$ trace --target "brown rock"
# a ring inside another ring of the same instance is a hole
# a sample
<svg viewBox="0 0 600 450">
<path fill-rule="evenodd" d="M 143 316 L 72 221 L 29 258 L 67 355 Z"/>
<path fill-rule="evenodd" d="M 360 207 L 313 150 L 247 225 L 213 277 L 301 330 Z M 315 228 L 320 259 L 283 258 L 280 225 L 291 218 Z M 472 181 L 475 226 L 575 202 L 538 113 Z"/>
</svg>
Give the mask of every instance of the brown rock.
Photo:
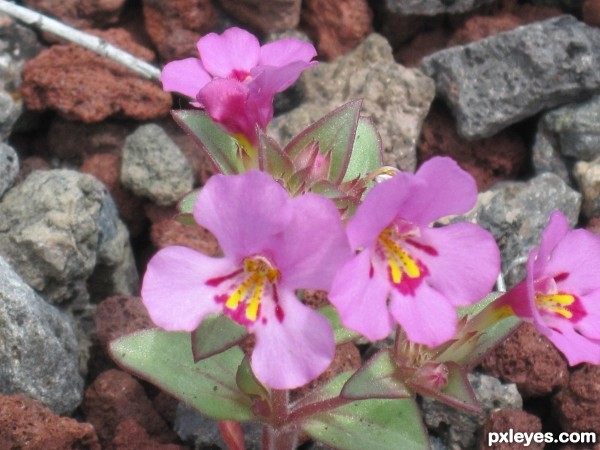
<svg viewBox="0 0 600 450">
<path fill-rule="evenodd" d="M 211 30 L 216 22 L 217 16 L 211 0 L 143 0 L 143 10 L 145 26 L 147 32 L 162 60 L 167 61 L 193 56 L 197 56 L 196 43 L 201 36 Z"/>
<path fill-rule="evenodd" d="M 302 15 L 303 27 L 315 43 L 320 57 L 331 60 L 351 50 L 361 43 L 372 30 L 372 21 L 373 15 L 367 1 L 363 0 L 307 0 L 303 2 Z"/>
<path fill-rule="evenodd" d="M 68 121 L 58 117 L 52 123 L 48 131 L 47 140 L 48 149 L 55 156 L 76 165 L 81 165 L 85 156 L 98 153 L 112 153 L 120 156 L 126 137 L 135 129 L 134 124 L 107 121 L 86 124 L 79 122 Z"/>
<path fill-rule="evenodd" d="M 143 214 L 143 201 L 121 185 L 120 180 L 121 156 L 113 153 L 100 153 L 87 156 L 80 168 L 80 172 L 91 174 L 104 183 L 108 189 L 117 207 L 121 217 L 127 225 L 132 237 L 138 236 L 143 230 L 145 223 L 145 218 Z"/>
<path fill-rule="evenodd" d="M 78 28 L 88 28 L 105 26 L 117 22 L 125 0 L 24 0 L 23 3 L 30 8 L 40 12 L 57 18 L 61 21 Z"/>
<path fill-rule="evenodd" d="M 553 400 L 554 408 L 553 412 L 555 413 L 562 429 L 567 432 L 573 432 L 592 431 L 600 435 L 600 366 L 588 364 L 583 364 L 571 373 L 568 386 L 555 395 Z"/>
<path fill-rule="evenodd" d="M 8 450 L 24 449 L 31 450 L 101 450 L 98 438 L 92 425 L 88 423 L 80 423 L 71 418 L 61 417 L 39 403 L 27 397 L 19 395 L 0 396 L 0 448 Z"/>
<path fill-rule="evenodd" d="M 470 173 L 476 180 L 479 190 L 485 190 L 497 182 L 503 180 L 513 178 L 518 175 L 525 163 L 527 156 L 527 149 L 520 137 L 508 130 L 491 137 L 475 141 L 468 141 L 458 135 L 454 122 L 450 114 L 444 109 L 434 104 L 423 125 L 421 139 L 417 146 L 418 156 L 421 163 L 435 156 L 450 156 L 460 164 L 462 168 Z"/>
<path fill-rule="evenodd" d="M 226 12 L 239 21 L 260 32 L 267 33 L 295 28 L 298 24 L 300 19 L 301 5 L 301 0 L 272 0 L 268 1 L 260 0 L 221 0 L 221 5 Z"/>
<path fill-rule="evenodd" d="M 171 425 L 175 422 L 177 413 L 177 409 L 179 402 L 179 400 L 161 390 L 152 400 L 152 402 L 155 409 L 168 424 Z"/>
<path fill-rule="evenodd" d="M 479 40 L 497 33 L 510 30 L 524 24 L 521 19 L 512 14 L 502 14 L 494 16 L 474 16 L 465 21 L 464 25 L 455 32 L 448 42 L 448 46 L 463 45 Z"/>
<path fill-rule="evenodd" d="M 94 427 L 103 446 L 107 446 L 112 440 L 115 435 L 117 426 L 122 422 L 128 419 L 134 420 L 145 429 L 147 433 L 159 442 L 164 443 L 172 442 L 175 438 L 174 434 L 168 427 L 166 423 L 154 409 L 143 388 L 131 375 L 119 370 L 113 369 L 101 373 L 85 392 L 82 409 L 87 419 Z"/>
<path fill-rule="evenodd" d="M 47 161 L 37 156 L 30 156 L 20 161 L 20 169 L 16 179 L 15 184 L 19 183 L 25 179 L 31 172 L 38 170 L 50 170 L 51 167 Z"/>
<path fill-rule="evenodd" d="M 221 253 L 220 248 L 216 239 L 209 231 L 199 225 L 193 224 L 189 225 L 183 224 L 174 218 L 170 218 L 153 224 L 151 228 L 151 241 L 158 249 L 173 245 L 180 245 L 194 249 L 209 256 L 216 256 Z"/>
<path fill-rule="evenodd" d="M 533 324 L 523 323 L 516 332 L 482 361 L 483 368 L 486 372 L 503 380 L 515 383 L 523 397 L 534 397 L 547 395 L 568 384 L 569 374 L 567 364 L 564 358 L 546 337 L 537 332 Z"/>
<path fill-rule="evenodd" d="M 589 25 L 599 27 L 600 25 L 600 0 L 584 0 L 582 7 L 582 18 L 585 23 Z"/>
<path fill-rule="evenodd" d="M 145 429 L 132 419 L 126 419 L 117 426 L 112 444 L 112 450 L 184 450 L 185 447 L 174 444 L 162 444 L 152 439 L 148 434 Z"/>
<path fill-rule="evenodd" d="M 140 120 L 148 120 L 168 115 L 171 105 L 171 95 L 152 82 L 141 78 L 121 65 L 95 54 L 76 45 L 55 45 L 43 51 L 24 65 L 21 92 L 25 103 L 29 109 L 36 111 L 54 109 L 67 119 L 88 122 L 97 122 L 114 115 Z M 102 37 L 141 58 L 148 60 L 153 57 L 150 51 L 134 43 L 129 34 L 125 30 L 113 29 L 106 32 L 98 33 Z"/>
<path fill-rule="evenodd" d="M 479 445 L 480 450 L 488 449 L 499 450 L 510 450 L 524 448 L 523 444 L 509 443 L 496 443 L 488 447 L 488 436 L 489 432 L 506 433 L 511 428 L 514 432 L 529 433 L 537 433 L 542 431 L 542 424 L 540 419 L 536 416 L 521 410 L 503 409 L 499 409 L 491 412 L 486 419 L 483 426 L 482 438 Z M 544 448 L 544 443 L 536 443 L 533 440 L 527 448 L 533 450 L 540 450 Z"/>
<path fill-rule="evenodd" d="M 423 32 L 414 37 L 414 39 L 398 48 L 394 55 L 396 60 L 401 64 L 407 67 L 414 67 L 418 65 L 423 58 L 435 52 L 443 49 L 447 46 L 448 34 L 443 28 L 436 28 L 432 30 Z"/>
</svg>

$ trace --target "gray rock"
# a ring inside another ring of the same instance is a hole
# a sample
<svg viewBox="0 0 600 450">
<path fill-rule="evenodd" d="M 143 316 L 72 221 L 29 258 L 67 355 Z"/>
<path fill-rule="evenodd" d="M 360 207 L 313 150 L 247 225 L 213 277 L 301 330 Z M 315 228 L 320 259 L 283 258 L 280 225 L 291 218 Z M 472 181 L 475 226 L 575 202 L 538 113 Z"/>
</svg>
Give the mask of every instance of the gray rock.
<svg viewBox="0 0 600 450">
<path fill-rule="evenodd" d="M 71 414 L 81 402 L 83 394 L 83 380 L 78 370 L 79 358 L 77 342 L 67 316 L 48 304 L 41 298 L 15 273 L 6 260 L 0 257 L 0 392 L 7 395 L 20 393 L 25 394 L 41 402 L 58 414 Z"/>
<path fill-rule="evenodd" d="M 305 100 L 303 104 L 290 112 L 276 117 L 270 125 L 269 133 L 283 145 L 309 125 L 348 101 L 360 98 L 364 98 L 361 113 L 372 118 L 381 136 L 384 152 L 384 163 L 410 171 L 414 171 L 416 164 L 415 144 L 420 132 L 422 123 L 428 111 L 434 96 L 434 86 L 432 80 L 422 74 L 419 70 L 406 68 L 398 64 L 394 60 L 391 48 L 386 39 L 379 35 L 373 33 L 353 51 L 328 63 L 321 63 L 315 68 L 305 72 L 302 77 L 305 93 Z"/>
<path fill-rule="evenodd" d="M 425 423 L 429 430 L 437 434 L 443 442 L 445 448 L 456 450 L 467 450 L 476 448 L 485 418 L 488 412 L 496 408 L 505 408 L 522 409 L 522 399 L 514 383 L 503 384 L 496 378 L 479 373 L 468 374 L 477 398 L 481 402 L 482 413 L 478 414 L 466 413 L 431 398 L 424 397 L 422 403 L 423 416 Z"/>
<path fill-rule="evenodd" d="M 531 248 L 538 244 L 542 230 L 546 227 L 550 214 L 555 210 L 560 210 L 565 214 L 572 226 L 577 223 L 581 205 L 581 194 L 571 188 L 557 175 L 550 173 L 544 173 L 526 182 L 500 182 L 489 190 L 479 194 L 476 206 L 466 217 L 482 226 L 493 234 L 500 248 L 503 262 L 503 270 L 508 285 L 513 285 L 522 279 L 524 262 Z"/>
<path fill-rule="evenodd" d="M 450 14 L 463 13 L 477 8 L 483 5 L 491 3 L 495 0 L 405 0 L 385 0 L 385 9 L 391 13 L 402 15 L 422 15 L 429 16 L 441 14 Z"/>
<path fill-rule="evenodd" d="M 15 124 L 19 118 L 23 110 L 23 105 L 21 100 L 16 100 L 7 92 L 3 90 L 0 90 L 0 141 L 6 141 L 12 132 Z"/>
<path fill-rule="evenodd" d="M 131 249 L 126 239 L 118 231 L 120 221 L 106 188 L 92 176 L 68 170 L 34 171 L 24 181 L 7 192 L 0 203 L 0 252 L 28 284 L 39 292 L 47 301 L 57 304 L 67 304 L 76 300 L 85 303 L 89 298 L 86 284 L 98 264 L 114 267 L 116 272 L 122 270 L 117 261 L 131 260 Z M 109 277 L 120 278 L 118 274 L 108 274 Z M 133 294 L 125 290 L 124 294 Z"/>
<path fill-rule="evenodd" d="M 171 205 L 175 203 L 192 190 L 194 181 L 191 166 L 186 158 L 179 148 L 168 136 L 162 128 L 154 124 L 147 124 L 139 127 L 134 133 L 127 137 L 123 150 L 123 156 L 121 170 L 121 180 L 124 185 L 138 195 L 146 197 L 160 205 Z"/>
<path fill-rule="evenodd" d="M 176 413 L 176 418 L 173 427 L 174 430 L 182 441 L 192 446 L 193 450 L 224 450 L 228 448 L 221 436 L 217 421 L 206 417 L 199 413 L 194 409 L 187 406 L 183 403 L 179 403 Z M 262 426 L 257 423 L 240 423 L 244 432 L 246 450 L 258 450 L 262 448 Z"/>
<path fill-rule="evenodd" d="M 567 184 L 571 184 L 570 177 L 570 172 L 567 166 L 567 162 L 564 157 L 560 154 L 557 138 L 555 134 L 548 130 L 542 120 L 538 124 L 537 132 L 536 133 L 532 150 L 532 161 L 536 174 L 550 172 L 556 174 Z"/>
<path fill-rule="evenodd" d="M 0 142 L 0 199 L 4 194 L 12 185 L 19 171 L 19 161 L 18 156 L 12 147 L 4 143 Z"/>
<path fill-rule="evenodd" d="M 449 48 L 433 54 L 423 60 L 420 68 L 435 80 L 437 93 L 446 100 L 455 115 L 459 132 L 466 138 L 480 138 L 490 136 L 507 126 L 546 109 L 570 102 L 576 101 L 600 90 L 600 30 L 586 25 L 571 16 L 561 16 L 541 22 L 529 24 L 504 33 L 500 33 L 467 45 Z"/>
<path fill-rule="evenodd" d="M 574 168 L 574 175 L 577 180 L 581 192 L 583 196 L 582 213 L 588 218 L 596 217 L 600 216 L 600 158 L 599 158 L 591 162 L 579 161 Z"/>
</svg>

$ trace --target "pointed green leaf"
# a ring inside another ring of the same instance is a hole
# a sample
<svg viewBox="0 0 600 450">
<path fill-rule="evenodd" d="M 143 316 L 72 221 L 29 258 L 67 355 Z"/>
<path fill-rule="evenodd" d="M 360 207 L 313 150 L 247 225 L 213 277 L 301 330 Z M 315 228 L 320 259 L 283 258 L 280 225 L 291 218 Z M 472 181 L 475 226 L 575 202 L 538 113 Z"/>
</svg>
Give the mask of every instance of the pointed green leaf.
<svg viewBox="0 0 600 450">
<path fill-rule="evenodd" d="M 337 311 L 334 307 L 330 305 L 326 305 L 318 309 L 318 312 L 322 314 L 329 322 L 332 327 L 334 332 L 336 346 L 341 344 L 351 342 L 361 336 L 358 332 L 353 331 L 346 328 L 342 325 L 341 320 Z"/>
<path fill-rule="evenodd" d="M 366 175 L 382 166 L 382 149 L 381 138 L 372 121 L 368 118 L 364 117 L 360 117 L 358 123 L 355 140 L 349 162 L 344 176 L 343 181 L 349 181 L 358 178 L 364 178 Z"/>
<path fill-rule="evenodd" d="M 411 397 L 412 393 L 400 379 L 397 373 L 397 368 L 392 355 L 388 348 L 379 352 L 368 361 L 350 378 L 341 391 L 341 395 L 346 398 L 355 399 L 359 399 L 378 398 L 382 399 L 403 398 Z"/>
<path fill-rule="evenodd" d="M 193 214 L 194 205 L 200 193 L 200 189 L 196 189 L 189 193 L 184 196 L 178 203 L 177 208 L 178 212 L 183 215 L 189 215 Z"/>
<path fill-rule="evenodd" d="M 276 141 L 268 136 L 259 129 L 259 142 L 258 157 L 259 169 L 270 174 L 276 179 L 286 180 L 294 171 L 294 165 L 288 155 L 284 152 Z"/>
<path fill-rule="evenodd" d="M 173 118 L 207 155 L 215 166 L 218 171 L 225 174 L 238 174 L 244 171 L 242 160 L 239 156 L 238 151 L 238 145 L 236 140 L 225 132 L 222 128 L 211 119 L 206 112 L 197 110 L 176 110 L 172 112 Z"/>
<path fill-rule="evenodd" d="M 342 180 L 350 159 L 352 148 L 354 144 L 359 115 L 360 107 L 362 100 L 355 100 L 340 107 L 328 114 L 293 138 L 283 151 L 294 161 L 302 156 L 306 148 L 317 143 L 320 156 L 324 156 L 331 151 L 331 161 L 328 179 L 335 184 L 339 184 Z"/>
<path fill-rule="evenodd" d="M 203 319 L 199 326 L 192 333 L 192 351 L 196 362 L 226 350 L 231 347 L 239 343 L 248 333 L 247 329 L 243 326 L 237 323 L 224 314 L 217 313 L 210 315 Z"/>
<path fill-rule="evenodd" d="M 235 347 L 198 363 L 193 362 L 189 333 L 177 333 L 155 329 L 138 332 L 113 341 L 110 346 L 111 357 L 123 368 L 152 383 L 193 407 L 203 414 L 219 420 L 247 421 L 253 418 L 250 399 L 239 390 L 236 383 L 236 372 L 245 355 L 240 348 Z"/>
<path fill-rule="evenodd" d="M 484 310 L 487 306 L 500 297 L 505 293 L 499 292 L 492 292 L 487 295 L 481 300 L 474 304 L 464 307 L 459 307 L 458 310 L 459 317 L 467 316 L 472 317 Z"/>
<path fill-rule="evenodd" d="M 356 400 L 320 413 L 313 414 L 302 421 L 301 428 L 313 438 L 333 447 L 346 450 L 382 450 L 397 449 L 428 450 L 430 447 L 427 433 L 422 423 L 419 409 L 413 399 L 372 399 L 368 400 Z M 332 399 L 338 395 L 342 387 L 350 376 L 352 372 L 345 372 L 332 380 L 312 395 L 302 400 L 302 405 L 306 405 L 316 399 Z"/>
<path fill-rule="evenodd" d="M 428 389 L 422 386 L 414 386 L 413 388 L 423 395 L 435 398 L 439 401 L 447 404 L 456 408 L 476 413 L 481 411 L 480 403 L 477 399 L 465 371 L 456 363 L 452 362 L 448 362 L 444 364 L 448 370 L 448 378 L 447 383 L 441 390 Z M 409 386 L 412 383 L 408 382 Z"/>
<path fill-rule="evenodd" d="M 269 394 L 268 389 L 258 381 L 251 367 L 249 358 L 246 356 L 240 365 L 236 374 L 236 382 L 241 391 L 248 395 L 260 398 L 268 402 Z"/>
</svg>

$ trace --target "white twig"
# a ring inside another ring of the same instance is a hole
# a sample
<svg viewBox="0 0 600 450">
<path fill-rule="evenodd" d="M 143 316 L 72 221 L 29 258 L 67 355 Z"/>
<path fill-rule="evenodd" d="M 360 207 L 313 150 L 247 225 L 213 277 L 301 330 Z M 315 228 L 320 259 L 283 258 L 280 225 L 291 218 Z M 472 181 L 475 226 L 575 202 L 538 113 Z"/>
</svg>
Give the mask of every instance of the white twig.
<svg viewBox="0 0 600 450">
<path fill-rule="evenodd" d="M 121 64 L 136 73 L 146 78 L 158 81 L 160 74 L 160 69 L 110 44 L 105 40 L 95 36 L 82 32 L 53 19 L 26 8 L 17 5 L 6 0 L 0 0 L 0 12 L 8 15 L 26 24 L 47 32 L 74 43 Z"/>
</svg>

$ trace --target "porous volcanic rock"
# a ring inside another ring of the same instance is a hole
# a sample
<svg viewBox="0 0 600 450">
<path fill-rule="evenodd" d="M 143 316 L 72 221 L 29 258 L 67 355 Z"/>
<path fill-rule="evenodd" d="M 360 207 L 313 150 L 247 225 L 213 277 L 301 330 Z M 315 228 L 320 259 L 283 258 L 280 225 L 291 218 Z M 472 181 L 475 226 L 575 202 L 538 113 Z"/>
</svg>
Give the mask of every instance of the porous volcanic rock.
<svg viewBox="0 0 600 450">
<path fill-rule="evenodd" d="M 118 19 L 126 0 L 24 0 L 24 4 L 28 7 L 44 14 L 50 15 L 65 23 L 69 24 L 77 28 L 85 28 L 105 26 L 116 22 Z"/>
<path fill-rule="evenodd" d="M 523 410 L 509 409 L 498 409 L 490 412 L 484 423 L 483 428 L 482 437 L 479 448 L 481 450 L 487 449 L 500 450 L 510 450 L 515 449 L 515 442 L 506 443 L 502 442 L 495 443 L 491 446 L 488 445 L 488 436 L 490 432 L 502 433 L 506 433 L 510 428 L 516 432 L 527 433 L 538 433 L 542 431 L 542 425 L 541 421 L 538 417 Z M 526 448 L 534 450 L 542 450 L 544 447 L 544 443 L 537 443 L 532 440 Z M 524 443 L 517 446 L 523 448 Z"/>
<path fill-rule="evenodd" d="M 574 432 L 593 431 L 598 435 L 600 432 L 600 366 L 588 364 L 583 364 L 574 370 L 571 374 L 568 386 L 560 391 L 553 399 L 554 412 L 558 419 L 562 429 L 568 432 Z"/>
<path fill-rule="evenodd" d="M 114 115 L 140 120 L 148 120 L 168 115 L 172 100 L 170 94 L 164 91 L 154 82 L 143 79 L 123 66 L 73 44 L 68 45 L 55 45 L 43 51 L 24 65 L 21 93 L 27 107 L 34 111 L 53 109 L 67 119 L 88 122 L 97 122 Z M 118 29 L 114 29 L 104 32 L 95 32 L 103 38 L 145 60 L 151 60 L 153 55 L 149 50 L 134 43 L 128 32 Z"/>
<path fill-rule="evenodd" d="M 221 0 L 220 4 L 226 12 L 239 21 L 260 32 L 265 33 L 295 28 L 298 24 L 300 19 L 301 5 L 301 0 Z"/>
<path fill-rule="evenodd" d="M 112 445 L 112 450 L 186 450 L 186 447 L 174 444 L 162 444 L 152 439 L 146 430 L 133 419 L 127 419 L 117 425 Z"/>
<path fill-rule="evenodd" d="M 0 449 L 54 450 L 102 450 L 93 426 L 88 423 L 80 423 L 71 418 L 58 416 L 51 411 L 34 400 L 22 395 L 6 396 L 2 395 L 0 399 Z"/>
<path fill-rule="evenodd" d="M 568 366 L 564 358 L 547 338 L 539 333 L 532 324 L 524 323 L 515 333 L 488 355 L 482 362 L 483 367 L 486 372 L 503 380 L 516 383 L 520 393 L 525 397 L 532 397 L 548 395 L 567 385 L 569 378 Z"/>
</svg>

